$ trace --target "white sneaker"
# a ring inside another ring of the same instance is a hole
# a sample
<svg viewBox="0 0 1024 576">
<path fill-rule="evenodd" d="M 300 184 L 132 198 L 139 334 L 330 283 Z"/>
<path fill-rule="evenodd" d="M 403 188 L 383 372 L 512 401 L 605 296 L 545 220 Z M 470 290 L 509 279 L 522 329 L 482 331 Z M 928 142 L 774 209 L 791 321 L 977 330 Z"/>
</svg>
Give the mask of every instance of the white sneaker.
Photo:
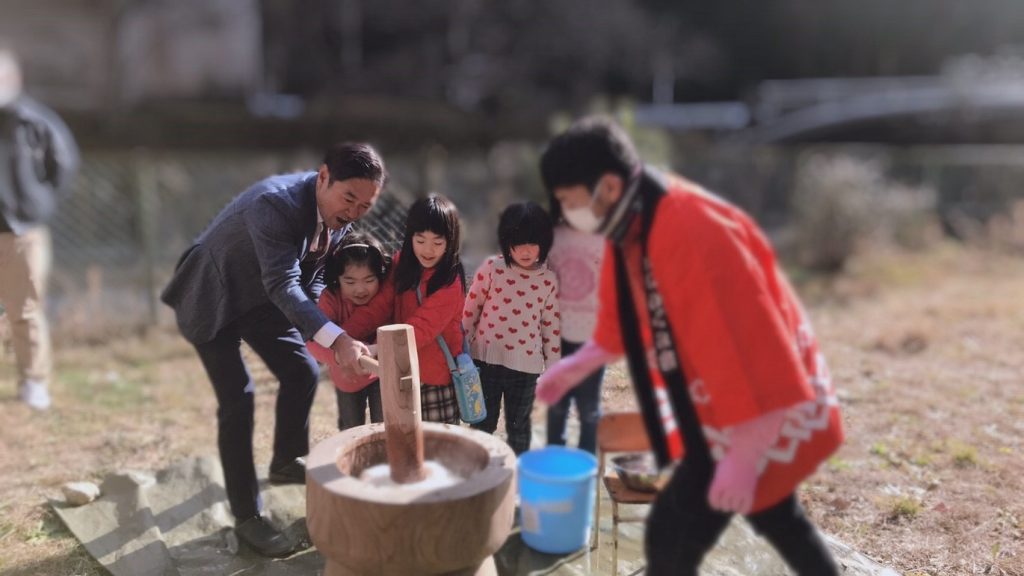
<svg viewBox="0 0 1024 576">
<path fill-rule="evenodd" d="M 21 385 L 19 392 L 20 399 L 33 409 L 41 411 L 47 410 L 51 404 L 51 399 L 46 384 L 36 380 L 28 380 Z"/>
</svg>

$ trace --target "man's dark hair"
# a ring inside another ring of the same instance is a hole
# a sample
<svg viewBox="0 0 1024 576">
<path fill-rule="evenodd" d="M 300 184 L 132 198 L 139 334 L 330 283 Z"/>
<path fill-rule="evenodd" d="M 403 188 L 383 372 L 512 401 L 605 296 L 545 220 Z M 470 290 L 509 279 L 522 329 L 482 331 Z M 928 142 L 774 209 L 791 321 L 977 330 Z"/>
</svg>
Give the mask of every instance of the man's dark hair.
<svg viewBox="0 0 1024 576">
<path fill-rule="evenodd" d="M 413 236 L 417 233 L 429 231 L 446 239 L 446 249 L 423 293 L 424 298 L 457 280 L 461 282 L 462 291 L 465 292 L 465 275 L 461 257 L 461 230 L 458 210 L 454 204 L 443 195 L 433 193 L 414 202 L 409 209 L 406 221 L 404 239 L 401 251 L 401 257 L 395 267 L 395 281 L 396 293 L 414 289 L 419 285 L 423 270 L 413 251 Z"/>
<path fill-rule="evenodd" d="M 601 176 L 609 172 L 619 175 L 625 182 L 629 180 L 640 164 L 640 159 L 632 142 L 623 129 L 610 118 L 598 116 L 589 116 L 576 121 L 568 129 L 551 140 L 540 159 L 540 170 L 544 185 L 548 192 L 552 218 L 557 223 L 561 217 L 560 206 L 553 192 L 555 188 L 582 185 L 591 191 Z"/>
<path fill-rule="evenodd" d="M 535 244 L 539 246 L 539 263 L 545 262 L 553 242 L 553 227 L 551 218 L 543 208 L 534 202 L 530 202 L 511 204 L 501 213 L 498 231 L 498 240 L 506 265 L 511 267 L 513 263 L 511 252 L 512 247 L 527 244 Z"/>
<path fill-rule="evenodd" d="M 355 178 L 369 180 L 380 186 L 384 185 L 387 175 L 383 161 L 379 154 L 371 145 L 364 143 L 343 142 L 334 145 L 326 152 L 323 162 L 327 167 L 329 175 L 329 184 L 336 182 Z"/>
</svg>

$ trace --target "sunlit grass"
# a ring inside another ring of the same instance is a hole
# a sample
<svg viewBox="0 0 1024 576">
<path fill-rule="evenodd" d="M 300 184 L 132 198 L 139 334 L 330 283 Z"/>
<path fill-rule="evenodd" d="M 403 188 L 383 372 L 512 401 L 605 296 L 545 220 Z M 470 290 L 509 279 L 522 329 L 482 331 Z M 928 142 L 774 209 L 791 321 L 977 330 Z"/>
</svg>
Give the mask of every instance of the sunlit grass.
<svg viewBox="0 0 1024 576">
<path fill-rule="evenodd" d="M 908 497 L 901 497 L 893 501 L 890 507 L 889 512 L 890 518 L 895 519 L 912 519 L 918 516 L 922 510 L 922 504 L 916 499 Z"/>
<path fill-rule="evenodd" d="M 951 443 L 952 462 L 956 468 L 965 468 L 977 466 L 979 462 L 976 448 L 960 442 L 955 441 Z"/>
</svg>

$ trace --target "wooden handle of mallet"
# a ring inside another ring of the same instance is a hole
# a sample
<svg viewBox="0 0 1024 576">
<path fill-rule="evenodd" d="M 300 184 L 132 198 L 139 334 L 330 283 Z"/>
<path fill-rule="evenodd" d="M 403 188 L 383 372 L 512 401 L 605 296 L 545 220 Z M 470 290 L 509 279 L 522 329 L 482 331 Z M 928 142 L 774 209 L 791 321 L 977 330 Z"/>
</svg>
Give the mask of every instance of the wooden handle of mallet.
<svg viewBox="0 0 1024 576">
<path fill-rule="evenodd" d="M 375 374 L 379 374 L 379 362 L 371 356 L 363 355 L 358 358 L 358 362 L 363 369 L 371 373 Z"/>
</svg>

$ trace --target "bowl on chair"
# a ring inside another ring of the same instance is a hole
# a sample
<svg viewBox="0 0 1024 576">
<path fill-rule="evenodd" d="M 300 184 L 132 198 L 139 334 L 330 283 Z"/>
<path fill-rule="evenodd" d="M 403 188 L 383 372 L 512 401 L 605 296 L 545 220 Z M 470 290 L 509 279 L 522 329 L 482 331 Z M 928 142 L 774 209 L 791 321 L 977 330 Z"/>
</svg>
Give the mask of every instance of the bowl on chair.
<svg viewBox="0 0 1024 576">
<path fill-rule="evenodd" d="M 671 470 L 659 470 L 653 454 L 647 452 L 625 453 L 611 458 L 612 467 L 618 476 L 627 487 L 633 490 L 641 492 L 657 492 L 666 485 L 671 476 Z"/>
</svg>

